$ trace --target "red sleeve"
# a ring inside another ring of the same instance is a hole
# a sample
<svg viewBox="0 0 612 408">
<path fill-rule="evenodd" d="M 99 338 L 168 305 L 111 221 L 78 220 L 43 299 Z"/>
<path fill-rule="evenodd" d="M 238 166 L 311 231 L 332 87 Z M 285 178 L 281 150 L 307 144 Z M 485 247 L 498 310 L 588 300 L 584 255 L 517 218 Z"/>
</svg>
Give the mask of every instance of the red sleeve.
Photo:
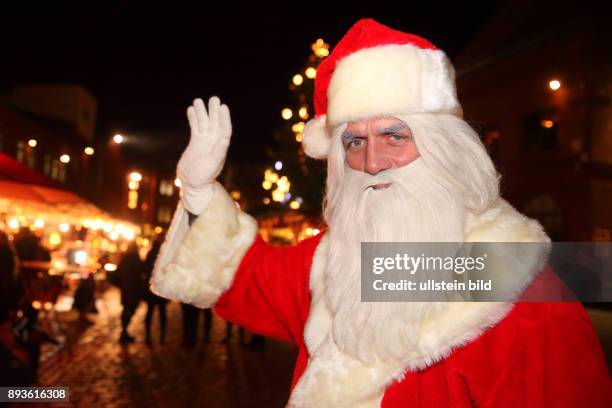
<svg viewBox="0 0 612 408">
<path fill-rule="evenodd" d="M 230 288 L 218 299 L 214 310 L 223 318 L 233 322 L 255 333 L 293 342 L 299 346 L 303 341 L 303 331 L 310 307 L 309 275 L 314 252 L 322 234 L 303 241 L 297 246 L 280 248 L 269 245 L 258 236 L 243 258 L 237 270 Z"/>
<path fill-rule="evenodd" d="M 473 401 L 479 407 L 612 407 L 612 388 L 608 370 L 598 338 L 581 303 L 517 303 L 514 310 L 500 323 L 457 354 L 460 370 L 465 378 Z"/>
</svg>

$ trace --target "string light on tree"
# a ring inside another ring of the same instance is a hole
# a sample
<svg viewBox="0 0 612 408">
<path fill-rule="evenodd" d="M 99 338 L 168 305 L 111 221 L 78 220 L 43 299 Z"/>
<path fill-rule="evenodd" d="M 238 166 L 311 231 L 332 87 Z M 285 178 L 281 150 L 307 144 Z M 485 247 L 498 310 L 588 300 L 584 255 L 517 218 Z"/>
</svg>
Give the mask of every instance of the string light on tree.
<svg viewBox="0 0 612 408">
<path fill-rule="evenodd" d="M 305 106 L 304 106 L 299 109 L 298 114 L 300 118 L 305 120 L 308 119 L 309 115 L 308 112 L 308 108 Z"/>
<path fill-rule="evenodd" d="M 37 145 L 37 140 L 35 139 L 32 139 L 28 140 L 28 146 L 32 148 L 35 148 Z"/>
<path fill-rule="evenodd" d="M 316 76 L 316 72 L 317 72 L 315 68 L 313 67 L 308 67 L 305 71 L 305 73 L 306 77 L 310 79 L 314 79 Z"/>
<path fill-rule="evenodd" d="M 261 184 L 264 191 L 263 204 L 279 203 L 287 205 L 287 209 L 308 209 L 319 204 L 323 194 L 320 181 L 324 179 L 324 165 L 311 161 L 307 161 L 301 144 L 306 123 L 313 115 L 311 103 L 315 79 L 317 75 L 317 69 L 322 61 L 329 53 L 330 46 L 320 37 L 310 44 L 307 60 L 301 69 L 297 70 L 298 74 L 292 76 L 289 88 L 291 92 L 291 101 L 281 109 L 282 124 L 276 138 L 277 142 L 270 153 L 276 158 L 272 167 L 266 170 Z M 292 198 L 292 194 L 299 194 L 305 197 L 310 197 L 308 203 Z M 300 180 L 301 185 L 291 186 L 290 180 Z"/>
<path fill-rule="evenodd" d="M 93 155 L 95 151 L 93 147 L 88 146 L 84 148 L 84 152 L 86 155 L 91 156 Z"/>
<path fill-rule="evenodd" d="M 311 46 L 311 48 L 315 55 L 320 58 L 323 58 L 329 55 L 329 44 L 325 43 L 323 39 L 319 38 Z"/>
<path fill-rule="evenodd" d="M 281 113 L 282 118 L 286 120 L 288 120 L 292 118 L 293 114 L 292 110 L 288 108 L 284 108 Z"/>
<path fill-rule="evenodd" d="M 60 156 L 60 162 L 66 164 L 70 162 L 70 156 L 68 154 L 64 154 Z"/>
<path fill-rule="evenodd" d="M 292 81 L 294 85 L 298 86 L 302 84 L 303 82 L 303 77 L 301 74 L 297 74 L 293 76 Z"/>
<path fill-rule="evenodd" d="M 124 137 L 120 134 L 115 134 L 113 137 L 113 141 L 115 144 L 119 144 L 123 143 L 124 139 Z"/>
</svg>

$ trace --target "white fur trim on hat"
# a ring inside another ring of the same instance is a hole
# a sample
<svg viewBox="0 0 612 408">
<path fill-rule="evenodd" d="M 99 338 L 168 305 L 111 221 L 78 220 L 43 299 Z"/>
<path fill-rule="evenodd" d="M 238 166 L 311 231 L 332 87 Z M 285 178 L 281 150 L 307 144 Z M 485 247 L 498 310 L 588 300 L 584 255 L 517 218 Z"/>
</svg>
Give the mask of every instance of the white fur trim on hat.
<svg viewBox="0 0 612 408">
<path fill-rule="evenodd" d="M 303 145 L 305 153 L 310 157 L 316 159 L 325 159 L 328 153 L 330 145 L 330 139 L 326 127 L 326 115 L 320 115 L 308 121 L 303 131 Z"/>
<path fill-rule="evenodd" d="M 333 127 L 341 123 L 377 116 L 390 116 L 413 113 L 430 112 L 448 113 L 460 116 L 462 111 L 456 95 L 454 68 L 444 53 L 440 50 L 423 49 L 407 44 L 402 45 L 387 45 L 368 48 L 355 52 L 340 60 L 337 64 L 328 88 L 327 125 Z"/>
</svg>

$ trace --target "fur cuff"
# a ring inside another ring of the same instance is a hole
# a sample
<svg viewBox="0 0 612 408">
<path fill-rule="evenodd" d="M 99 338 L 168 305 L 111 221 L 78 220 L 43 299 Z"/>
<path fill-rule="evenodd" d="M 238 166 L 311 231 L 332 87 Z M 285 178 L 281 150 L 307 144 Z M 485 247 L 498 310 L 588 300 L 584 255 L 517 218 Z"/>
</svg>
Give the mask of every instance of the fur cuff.
<svg viewBox="0 0 612 408">
<path fill-rule="evenodd" d="M 242 258 L 256 238 L 257 224 L 253 218 L 240 210 L 221 185 L 216 182 L 214 194 L 208 206 L 193 223 L 174 257 L 167 266 L 157 269 L 151 281 L 153 293 L 203 308 L 212 306 L 223 292 L 229 288 Z"/>
</svg>

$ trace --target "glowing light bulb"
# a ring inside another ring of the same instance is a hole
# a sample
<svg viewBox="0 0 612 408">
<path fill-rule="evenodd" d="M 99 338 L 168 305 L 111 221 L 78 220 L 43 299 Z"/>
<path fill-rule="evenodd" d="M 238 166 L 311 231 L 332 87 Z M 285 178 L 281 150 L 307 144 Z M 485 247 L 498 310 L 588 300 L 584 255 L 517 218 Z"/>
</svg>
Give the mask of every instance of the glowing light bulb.
<svg viewBox="0 0 612 408">
<path fill-rule="evenodd" d="M 304 119 L 308 119 L 309 116 L 307 107 L 304 106 L 299 109 L 298 113 L 300 117 L 300 118 Z"/>
<path fill-rule="evenodd" d="M 292 81 L 294 85 L 298 86 L 302 84 L 303 82 L 303 76 L 299 74 L 297 74 L 293 76 Z"/>
<path fill-rule="evenodd" d="M 132 181 L 139 182 L 142 180 L 142 176 L 141 173 L 137 172 L 131 172 L 129 175 L 129 179 Z"/>
<path fill-rule="evenodd" d="M 316 76 L 316 69 L 312 67 L 308 67 L 305 71 L 305 73 L 306 77 L 310 79 L 314 79 Z"/>
<path fill-rule="evenodd" d="M 282 118 L 286 120 L 290 120 L 293 115 L 293 114 L 292 110 L 288 108 L 284 108 L 281 113 Z"/>
<path fill-rule="evenodd" d="M 561 88 L 561 82 L 558 80 L 554 79 L 550 81 L 549 82 L 549 86 L 551 90 L 555 91 Z"/>
</svg>

